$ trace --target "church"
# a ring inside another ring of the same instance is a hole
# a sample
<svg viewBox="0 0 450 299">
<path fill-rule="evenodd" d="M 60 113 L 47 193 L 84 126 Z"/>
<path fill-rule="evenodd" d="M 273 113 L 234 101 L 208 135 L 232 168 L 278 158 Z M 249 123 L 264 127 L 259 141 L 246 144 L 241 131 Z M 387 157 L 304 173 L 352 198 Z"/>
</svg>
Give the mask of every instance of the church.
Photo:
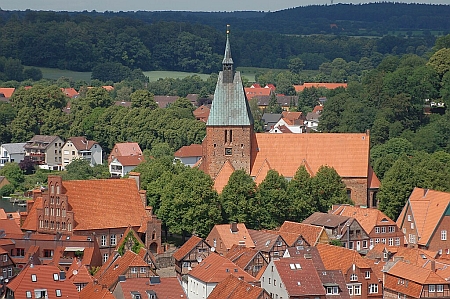
<svg viewBox="0 0 450 299">
<path fill-rule="evenodd" d="M 303 164 L 311 176 L 315 175 L 321 165 L 326 165 L 334 168 L 342 178 L 347 187 L 347 194 L 357 206 L 377 207 L 376 196 L 380 183 L 369 163 L 370 145 L 370 138 L 369 133 L 323 133 L 301 134 L 279 134 L 255 133 L 253 127 L 253 119 L 249 105 L 242 82 L 240 72 L 234 70 L 228 30 L 224 57 L 222 62 L 223 68 L 219 73 L 209 117 L 206 126 L 206 135 L 202 144 L 202 157 L 198 164 L 200 169 L 212 177 L 217 191 L 221 192 L 233 172 L 239 169 L 243 169 L 254 179 L 257 184 L 261 183 L 269 170 L 274 169 L 289 180 L 293 178 L 298 168 Z"/>
</svg>

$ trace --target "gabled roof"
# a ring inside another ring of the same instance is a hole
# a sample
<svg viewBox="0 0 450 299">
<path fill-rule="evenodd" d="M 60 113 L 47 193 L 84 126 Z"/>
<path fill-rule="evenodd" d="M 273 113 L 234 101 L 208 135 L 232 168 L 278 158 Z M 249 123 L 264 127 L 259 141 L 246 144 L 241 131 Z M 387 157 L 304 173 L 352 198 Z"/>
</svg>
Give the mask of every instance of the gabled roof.
<svg viewBox="0 0 450 299">
<path fill-rule="evenodd" d="M 253 286 L 246 282 L 241 280 L 234 276 L 230 274 L 227 278 L 218 283 L 208 297 L 208 299 L 221 299 L 225 298 L 230 299 L 261 299 L 265 291 L 264 289 L 256 286 Z"/>
<path fill-rule="evenodd" d="M 212 253 L 187 274 L 203 282 L 208 283 L 218 283 L 226 278 L 231 274 L 247 282 L 255 282 L 256 279 L 228 259 L 216 253 Z"/>
<path fill-rule="evenodd" d="M 306 88 L 313 88 L 311 87 L 319 88 L 334 89 L 340 87 L 346 88 L 347 87 L 347 83 L 305 83 L 302 85 L 294 85 L 295 91 L 297 92 L 302 91 Z"/>
<path fill-rule="evenodd" d="M 67 96 L 71 98 L 77 97 L 80 94 L 73 88 L 61 88 L 62 92 Z"/>
<path fill-rule="evenodd" d="M 30 291 L 34 292 L 34 289 L 45 286 L 48 294 L 55 294 L 57 289 L 61 290 L 61 298 L 78 298 L 78 293 L 74 284 L 69 280 L 59 280 L 60 270 L 58 267 L 51 265 L 28 265 L 9 283 L 7 284 L 7 288 L 14 292 L 14 298 L 26 298 L 26 291 Z M 32 277 L 37 279 L 34 283 Z"/>
<path fill-rule="evenodd" d="M 155 95 L 154 97 L 154 101 L 155 101 L 159 108 L 165 108 L 170 104 L 174 103 L 179 97 L 177 96 L 161 96 Z"/>
<path fill-rule="evenodd" d="M 249 248 L 247 247 L 234 244 L 232 247 L 225 255 L 226 258 L 233 262 L 240 267 L 240 268 L 245 269 L 248 265 L 260 252 L 257 250 L 253 248 Z"/>
<path fill-rule="evenodd" d="M 197 236 L 193 236 L 187 241 L 173 254 L 173 258 L 178 261 L 180 261 L 185 258 L 185 256 L 199 244 L 200 243 L 205 241 L 201 238 Z M 206 242 L 204 243 L 208 246 L 209 246 Z"/>
<path fill-rule="evenodd" d="M 0 87 L 0 94 L 3 94 L 5 98 L 11 98 L 11 97 L 15 90 L 15 88 L 10 88 Z"/>
<path fill-rule="evenodd" d="M 21 235 L 23 233 L 16 221 L 12 218 L 9 218 L 5 219 L 0 219 L 0 229 L 4 231 L 8 237 L 9 234 Z"/>
<path fill-rule="evenodd" d="M 304 238 L 309 245 L 314 246 L 318 243 L 320 237 L 324 232 L 324 228 L 308 224 L 288 221 L 285 221 L 282 225 L 279 230 L 283 237 L 284 232 L 291 233 L 300 235 Z M 293 241 L 297 240 L 297 238 L 294 240 Z"/>
<path fill-rule="evenodd" d="M 210 110 L 210 108 L 204 105 L 203 105 L 194 110 L 193 113 L 194 117 L 196 117 L 196 119 L 199 119 L 205 122 L 206 122 L 209 116 Z"/>
<path fill-rule="evenodd" d="M 13 154 L 23 154 L 25 153 L 24 146 L 27 144 L 25 143 L 7 143 L 0 145 L 7 150 L 10 155 Z"/>
<path fill-rule="evenodd" d="M 422 284 L 448 284 L 449 282 L 435 273 L 433 270 L 421 267 L 401 261 L 397 261 L 387 272 L 389 274 L 394 276 L 399 277 Z"/>
<path fill-rule="evenodd" d="M 435 230 L 443 216 L 450 213 L 448 209 L 450 201 L 450 193 L 443 192 L 419 188 L 415 188 L 412 192 L 402 212 L 397 220 L 397 226 L 402 227 L 406 217 L 406 209 L 410 206 L 413 216 L 418 234 L 418 239 L 417 243 L 424 246 L 428 246 L 431 239 L 435 232 Z"/>
<path fill-rule="evenodd" d="M 368 262 L 366 262 L 356 250 L 353 250 L 342 247 L 325 244 L 319 244 L 316 246 L 322 259 L 325 269 L 330 270 L 340 270 L 344 273 L 348 273 L 347 272 L 353 264 L 359 268 L 365 269 L 370 268 Z"/>
<path fill-rule="evenodd" d="M 192 145 L 182 147 L 177 151 L 174 154 L 175 157 L 183 158 L 188 157 L 201 157 L 202 155 L 202 145 L 200 144 L 190 144 Z"/>
<path fill-rule="evenodd" d="M 86 265 L 83 265 L 81 261 L 80 261 L 76 258 L 74 258 L 72 263 L 68 271 L 67 272 L 67 278 L 75 284 L 89 283 L 94 281 L 94 279 L 90 274 L 88 269 Z"/>
<path fill-rule="evenodd" d="M 57 139 L 59 139 L 59 137 L 58 136 L 38 135 L 34 135 L 31 140 L 27 141 L 27 142 L 24 146 L 25 149 L 30 148 L 47 148 L 48 146 L 49 145 Z"/>
<path fill-rule="evenodd" d="M 138 143 L 134 142 L 126 142 L 124 143 L 116 143 L 114 146 L 113 151 L 115 152 L 111 152 L 112 155 L 117 156 L 137 156 L 142 155 L 142 151 Z M 117 149 L 117 152 L 114 150 Z"/>
<path fill-rule="evenodd" d="M 374 169 L 370 166 L 369 165 L 368 183 L 368 188 L 371 189 L 376 189 L 380 188 L 381 184 L 378 178 L 373 170 Z"/>
<path fill-rule="evenodd" d="M 319 226 L 322 226 L 328 228 L 332 228 L 339 227 L 343 225 L 352 218 L 350 217 L 319 212 L 315 212 L 308 217 L 308 218 L 303 221 L 303 223 L 308 224 Z"/>
<path fill-rule="evenodd" d="M 253 97 L 258 96 L 268 96 L 272 93 L 272 89 L 268 88 L 263 88 L 252 87 L 248 88 L 244 88 L 245 94 L 248 100 L 251 100 Z"/>
<path fill-rule="evenodd" d="M 254 248 L 255 246 L 253 241 L 244 223 L 237 223 L 237 232 L 232 232 L 230 228 L 230 224 L 216 224 L 211 231 L 209 236 L 207 237 L 207 241 L 210 246 L 213 246 L 213 240 L 209 240 L 211 234 L 215 229 L 222 240 L 223 244 L 224 244 L 224 248 L 229 249 L 235 244 L 241 244 L 245 246 L 250 248 Z"/>
<path fill-rule="evenodd" d="M 355 218 L 360 224 L 367 233 L 369 233 L 373 230 L 375 226 L 386 225 L 396 226 L 396 223 L 381 211 L 375 208 L 363 208 L 347 205 L 341 205 L 334 207 L 334 210 L 330 213 L 337 215 Z"/>
<path fill-rule="evenodd" d="M 122 166 L 136 166 L 145 161 L 145 160 L 144 156 L 140 155 L 141 156 L 116 156 L 112 162 L 111 163 L 115 161 L 119 162 Z"/>
<path fill-rule="evenodd" d="M 214 189 L 219 193 L 221 193 L 223 189 L 228 183 L 228 181 L 230 177 L 235 170 L 233 166 L 229 160 L 227 160 L 223 165 L 214 179 Z"/>
<path fill-rule="evenodd" d="M 154 284 L 149 282 L 149 278 L 127 278 L 125 281 L 119 282 L 123 295 L 124 296 L 119 298 L 130 299 L 136 299 L 132 296 L 132 292 L 138 292 L 141 296 L 141 298 L 150 298 L 147 296 L 148 292 L 154 292 L 156 298 L 171 299 L 178 299 L 187 297 L 180 284 L 180 283 L 176 277 L 160 277 L 160 282 Z"/>
<path fill-rule="evenodd" d="M 367 178 L 368 174 L 369 158 L 369 135 L 366 133 L 332 133 L 310 134 L 271 134 L 257 133 L 252 148 L 252 154 L 255 158 L 252 164 L 251 176 L 256 176 L 257 172 L 266 159 L 272 167 L 285 177 L 294 177 L 297 170 L 303 160 L 307 162 L 315 174 L 322 165 L 327 165 L 334 168 L 341 177 L 363 178 Z M 285 148 L 292 149 L 277 155 L 272 154 L 280 151 L 280 143 Z"/>
<path fill-rule="evenodd" d="M 323 271 L 318 271 L 318 274 L 323 286 L 339 286 L 340 290 L 339 297 L 341 299 L 349 299 L 351 298 L 349 294 L 343 273 L 339 270 L 321 270 Z M 336 298 L 336 295 L 327 295 L 326 298 L 329 299 Z"/>
<path fill-rule="evenodd" d="M 74 214 L 74 231 L 100 229 L 132 226 L 133 227 L 140 227 L 147 221 L 148 217 L 137 188 L 135 179 L 102 179 L 100 180 L 83 180 L 63 181 L 63 191 L 68 197 L 69 204 Z M 43 202 L 40 196 L 35 201 L 33 206 L 22 227 L 25 230 L 37 230 L 37 209 L 42 208 Z"/>
<path fill-rule="evenodd" d="M 256 230 L 248 229 L 250 236 L 254 243 L 255 247 L 255 249 L 260 251 L 263 252 L 267 252 L 271 251 L 274 246 L 276 241 L 280 239 L 283 243 L 284 242 L 283 238 L 280 236 L 279 232 L 273 231 Z"/>
<path fill-rule="evenodd" d="M 430 261 L 436 259 L 438 255 L 438 251 L 431 251 L 424 249 L 404 247 L 402 246 L 387 246 L 386 244 L 378 243 L 367 253 L 366 258 L 373 259 L 382 259 L 384 252 L 390 252 L 390 259 L 400 259 L 407 263 L 415 265 L 422 267 Z"/>
<path fill-rule="evenodd" d="M 279 260 L 274 260 L 273 263 L 276 268 L 282 282 L 287 291 L 289 297 L 298 296 L 325 296 L 325 290 L 312 261 L 313 260 L 302 259 L 295 257 L 290 258 L 283 258 Z"/>
<path fill-rule="evenodd" d="M 65 142 L 71 141 L 77 150 L 89 150 L 96 144 L 98 144 L 98 142 L 90 140 L 86 140 L 88 139 L 85 137 L 71 137 Z"/>
<path fill-rule="evenodd" d="M 290 121 L 293 121 L 302 119 L 303 115 L 303 113 L 301 112 L 295 112 L 287 111 L 283 111 L 282 114 L 283 118 L 284 118 Z"/>
<path fill-rule="evenodd" d="M 91 298 L 100 299 L 115 299 L 115 298 L 111 292 L 106 288 L 105 289 L 102 285 L 91 283 L 89 283 L 80 291 L 79 296 L 80 299 L 93 299 Z"/>
</svg>

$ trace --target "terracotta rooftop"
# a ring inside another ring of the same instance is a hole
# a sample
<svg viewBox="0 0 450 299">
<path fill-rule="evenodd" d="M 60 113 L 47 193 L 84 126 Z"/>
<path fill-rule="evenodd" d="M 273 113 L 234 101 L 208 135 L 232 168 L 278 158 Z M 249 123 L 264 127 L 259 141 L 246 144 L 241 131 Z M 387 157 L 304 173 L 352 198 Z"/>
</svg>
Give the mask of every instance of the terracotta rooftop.
<svg viewBox="0 0 450 299">
<path fill-rule="evenodd" d="M 398 261 L 386 272 L 394 276 L 399 277 L 422 284 L 448 284 L 448 281 L 438 275 L 433 271 L 431 269 L 427 269 L 401 261 Z"/>
<path fill-rule="evenodd" d="M 7 284 L 7 288 L 14 292 L 14 298 L 26 298 L 26 291 L 30 291 L 33 293 L 35 289 L 43 288 L 47 289 L 47 294 L 49 294 L 49 298 L 55 298 L 56 290 L 60 290 L 62 298 L 78 298 L 78 293 L 76 287 L 70 280 L 60 279 L 60 270 L 58 267 L 51 265 L 29 265 L 22 270 L 11 282 Z"/>
<path fill-rule="evenodd" d="M 260 251 L 263 252 L 269 252 L 275 244 L 275 243 L 280 237 L 280 236 L 279 232 L 274 231 L 256 230 L 248 229 L 250 236 L 254 243 L 255 247 L 255 249 Z M 281 237 L 281 241 L 285 241 L 282 239 Z"/>
<path fill-rule="evenodd" d="M 349 294 L 343 273 L 339 270 L 322 270 L 317 272 L 321 281 L 323 286 L 328 285 L 338 285 L 341 291 L 339 294 L 339 298 L 342 299 L 349 299 L 351 298 Z M 336 298 L 336 295 L 327 295 L 326 297 L 327 299 Z"/>
<path fill-rule="evenodd" d="M 67 96 L 71 98 L 77 97 L 80 94 L 73 88 L 61 88 L 61 91 Z"/>
<path fill-rule="evenodd" d="M 228 183 L 228 181 L 230 177 L 235 170 L 229 160 L 226 160 L 226 161 L 222 166 L 217 175 L 214 179 L 214 189 L 219 193 L 221 193 L 223 189 Z M 196 163 L 201 163 L 201 158 L 200 160 Z"/>
<path fill-rule="evenodd" d="M 140 294 L 142 298 L 151 298 L 146 294 L 154 294 L 155 298 L 172 299 L 187 298 L 180 283 L 176 277 L 159 277 L 160 283 L 151 283 L 149 278 L 128 278 L 124 281 L 119 282 L 120 286 L 122 290 L 124 299 L 135 299 L 132 294 L 132 292 L 136 292 Z"/>
<path fill-rule="evenodd" d="M 116 156 L 115 158 L 121 165 L 126 166 L 136 166 L 145 161 L 144 156 L 140 155 L 138 156 Z"/>
<path fill-rule="evenodd" d="M 280 228 L 280 232 L 282 236 L 287 238 L 286 242 L 290 243 L 296 241 L 297 239 L 293 240 L 295 236 L 291 235 L 283 235 L 283 233 L 288 233 L 301 235 L 309 245 L 314 246 L 319 242 L 320 237 L 324 232 L 324 228 L 308 224 L 293 222 L 289 221 L 285 221 Z"/>
<path fill-rule="evenodd" d="M 65 142 L 71 141 L 77 150 L 89 150 L 96 144 L 98 144 L 98 142 L 90 140 L 87 140 L 86 137 L 71 137 Z"/>
<path fill-rule="evenodd" d="M 15 220 L 16 219 L 10 218 L 12 219 L 0 219 L 0 229 L 4 231 L 8 237 L 9 233 L 10 234 L 22 235 L 23 233 L 19 226 Z"/>
<path fill-rule="evenodd" d="M 273 261 L 273 263 L 277 270 L 281 280 L 287 291 L 289 298 L 300 296 L 325 296 L 325 290 L 312 261 L 307 259 L 301 259 L 297 257 L 291 257 Z"/>
<path fill-rule="evenodd" d="M 253 97 L 258 96 L 264 95 L 267 96 L 271 94 L 272 89 L 270 88 L 263 88 L 251 87 L 249 88 L 244 88 L 245 93 L 248 100 L 251 100 Z"/>
<path fill-rule="evenodd" d="M 100 299 L 115 299 L 115 298 L 112 293 L 107 289 L 109 288 L 105 288 L 101 285 L 92 283 L 89 283 L 83 288 L 79 294 L 79 298 L 82 299 L 93 299 L 91 298 Z"/>
<path fill-rule="evenodd" d="M 75 231 L 84 230 L 101 229 L 119 227 L 141 227 L 148 218 L 146 211 L 141 199 L 134 179 L 102 179 L 100 180 L 83 180 L 63 181 L 63 191 L 68 197 L 69 203 L 74 213 L 74 219 L 75 223 L 74 228 Z M 31 210 L 22 227 L 23 230 L 37 230 L 37 217 L 36 208 L 42 208 L 42 198 L 38 197 Z M 107 212 L 105 212 L 105 207 L 110 207 Z"/>
<path fill-rule="evenodd" d="M 375 226 L 386 225 L 396 226 L 396 224 L 393 220 L 388 217 L 381 211 L 375 208 L 362 208 L 349 205 L 341 205 L 332 208 L 336 208 L 331 212 L 332 214 L 355 218 L 360 224 L 367 233 L 369 233 L 373 230 Z"/>
<path fill-rule="evenodd" d="M 134 142 L 127 142 L 123 143 L 116 143 L 114 147 L 114 152 L 116 148 L 118 152 L 110 153 L 116 156 L 129 156 L 136 155 L 134 156 L 142 155 L 142 151 L 138 143 Z"/>
<path fill-rule="evenodd" d="M 374 188 L 380 188 L 381 184 L 378 178 L 373 170 L 373 169 L 370 165 L 369 169 L 368 180 L 368 187 L 369 189 Z"/>
<path fill-rule="evenodd" d="M 187 241 L 173 254 L 173 258 L 178 261 L 182 260 L 185 256 L 201 242 L 203 242 L 203 239 L 199 237 L 195 236 L 193 236 Z"/>
<path fill-rule="evenodd" d="M 242 279 L 247 282 L 255 282 L 257 279 L 250 275 L 242 269 L 228 259 L 216 253 L 212 253 L 200 263 L 192 270 L 190 271 L 188 275 L 194 277 L 199 280 L 208 283 L 218 283 L 227 278 L 230 274 Z"/>
<path fill-rule="evenodd" d="M 250 248 L 254 248 L 255 246 L 253 241 L 244 223 L 237 223 L 237 232 L 232 232 L 230 228 L 230 224 L 216 224 L 212 230 L 216 230 L 222 241 L 224 245 L 224 248 L 229 249 L 235 244 L 241 244 L 245 246 Z M 209 240 L 209 235 L 206 240 L 209 245 L 213 247 L 213 240 Z"/>
<path fill-rule="evenodd" d="M 225 299 L 223 298 L 232 299 L 243 299 L 241 298 L 250 299 L 267 299 L 264 295 L 264 289 L 256 286 L 253 286 L 246 282 L 241 280 L 234 276 L 230 274 L 227 278 L 218 283 L 208 297 L 208 299 Z"/>
<path fill-rule="evenodd" d="M 252 165 L 251 176 L 261 175 L 265 177 L 267 173 L 260 173 L 260 169 L 267 160 L 271 168 L 276 170 L 282 175 L 286 177 L 294 177 L 295 173 L 302 162 L 306 161 L 315 174 L 322 165 L 327 165 L 334 168 L 341 177 L 364 178 L 368 178 L 369 166 L 369 135 L 365 133 L 331 133 L 309 134 L 271 134 L 257 133 L 252 149 L 255 159 Z M 283 151 L 283 155 L 273 155 L 273 153 L 279 151 L 280 143 L 285 148 L 293 149 L 288 151 Z"/>
<path fill-rule="evenodd" d="M 72 263 L 68 271 L 67 272 L 67 278 L 75 284 L 76 282 L 77 284 L 88 283 L 93 282 L 94 278 L 90 275 L 88 268 L 80 261 L 76 258 L 74 258 Z"/>
<path fill-rule="evenodd" d="M 435 232 L 435 230 L 449 205 L 450 201 L 450 193 L 443 192 L 419 188 L 415 188 L 412 192 L 406 204 L 397 220 L 397 224 L 399 227 L 403 227 L 403 223 L 407 220 L 406 210 L 410 205 L 418 234 L 417 242 L 419 245 L 428 246 L 431 238 Z"/>
<path fill-rule="evenodd" d="M 0 94 L 3 94 L 5 98 L 11 98 L 11 97 L 15 90 L 15 88 L 10 88 L 0 87 Z"/>
<path fill-rule="evenodd" d="M 190 144 L 192 145 L 182 147 L 177 151 L 175 152 L 174 156 L 177 157 L 183 158 L 186 157 L 201 157 L 202 155 L 202 145 L 200 144 Z"/>
<path fill-rule="evenodd" d="M 253 248 L 249 248 L 244 246 L 240 246 L 235 244 L 232 247 L 225 255 L 225 257 L 234 263 L 238 266 L 243 269 L 245 269 L 248 265 L 255 257 L 257 254 L 258 256 L 259 251 Z"/>
<path fill-rule="evenodd" d="M 294 85 L 295 91 L 297 92 L 302 91 L 306 88 L 310 88 L 314 87 L 315 88 L 319 88 L 334 89 L 340 87 L 346 88 L 347 87 L 347 83 L 305 83 L 302 85 Z"/>
<path fill-rule="evenodd" d="M 347 270 L 354 264 L 359 268 L 370 268 L 368 262 L 365 261 L 357 251 L 341 247 L 325 244 L 319 244 L 316 246 L 322 259 L 323 264 L 327 270 L 340 270 L 344 273 L 347 273 Z"/>
<path fill-rule="evenodd" d="M 322 226 L 326 228 L 332 228 L 336 227 L 341 226 L 351 219 L 351 217 L 338 215 L 319 212 L 315 212 L 302 222 L 308 224 L 319 226 Z"/>
<path fill-rule="evenodd" d="M 155 95 L 154 97 L 154 101 L 155 101 L 159 108 L 165 108 L 170 104 L 174 103 L 179 97 L 177 96 L 159 96 Z"/>
</svg>

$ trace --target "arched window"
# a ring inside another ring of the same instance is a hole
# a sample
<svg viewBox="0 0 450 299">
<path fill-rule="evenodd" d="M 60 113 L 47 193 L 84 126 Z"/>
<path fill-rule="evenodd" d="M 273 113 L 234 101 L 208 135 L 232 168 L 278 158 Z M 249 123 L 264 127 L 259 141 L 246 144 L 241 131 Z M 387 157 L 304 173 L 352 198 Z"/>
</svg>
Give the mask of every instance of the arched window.
<svg viewBox="0 0 450 299">
<path fill-rule="evenodd" d="M 56 193 L 59 194 L 60 194 L 60 187 L 58 183 L 56 186 Z"/>
<path fill-rule="evenodd" d="M 54 193 L 54 185 L 52 184 L 50 188 L 51 189 L 51 193 Z"/>
</svg>

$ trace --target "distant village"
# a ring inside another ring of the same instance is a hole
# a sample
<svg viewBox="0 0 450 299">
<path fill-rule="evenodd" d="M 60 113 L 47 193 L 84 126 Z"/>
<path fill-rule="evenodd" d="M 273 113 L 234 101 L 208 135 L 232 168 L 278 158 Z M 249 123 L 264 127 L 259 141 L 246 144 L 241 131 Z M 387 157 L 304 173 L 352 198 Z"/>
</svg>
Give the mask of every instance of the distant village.
<svg viewBox="0 0 450 299">
<path fill-rule="evenodd" d="M 0 298 L 71 298 L 136 299 L 177 298 L 200 299 L 244 298 L 248 299 L 401 298 L 450 298 L 450 247 L 446 235 L 450 228 L 450 193 L 418 188 L 411 193 L 398 219 L 391 219 L 378 209 L 377 193 L 381 184 L 370 164 L 370 133 L 319 133 L 317 128 L 326 98 L 320 98 L 313 111 L 305 114 L 288 110 L 298 97 L 278 95 L 274 85 L 243 87 L 240 73 L 234 70 L 229 37 L 212 104 L 198 106 L 193 113 L 197 120 L 206 123 L 206 135 L 202 143 L 182 147 L 174 155 L 176 161 L 190 167 L 196 167 L 212 177 L 215 191 L 221 193 L 233 171 L 244 170 L 259 185 L 273 168 L 290 181 L 300 166 L 304 166 L 310 175 L 314 175 L 323 164 L 334 168 L 346 186 L 347 196 L 354 204 L 333 205 L 327 213 L 315 212 L 301 222 L 286 221 L 278 228 L 271 230 L 256 230 L 247 228 L 245 223 L 215 224 L 205 239 L 193 234 L 179 248 L 163 241 L 164 225 L 148 204 L 146 191 L 141 188 L 141 175 L 134 169 L 146 159 L 137 142 L 116 143 L 109 154 L 104 153 L 99 143 L 82 136 L 76 136 L 63 140 L 57 136 L 36 135 L 30 140 L 0 145 L 0 167 L 28 159 L 42 169 L 62 171 L 75 159 L 85 159 L 92 166 L 107 162 L 111 179 L 63 180 L 61 176 L 49 174 L 47 184 L 30 191 L 24 212 L 0 211 Z M 251 98 L 256 98 L 259 109 L 264 110 L 274 97 L 283 110 L 280 114 L 268 113 L 263 114 L 264 133 L 255 133 L 249 103 Z M 307 88 L 347 88 L 345 83 L 305 83 L 294 86 L 297 91 Z M 162 109 L 175 101 L 177 97 L 155 96 L 155 100 Z M 1 100 L 7 101 L 15 90 L 0 88 Z M 75 89 L 62 89 L 69 98 L 77 97 Z M 0 177 L 0 188 L 8 183 L 7 177 Z M 196 94 L 187 98 L 196 105 Z M 132 105 L 126 101 L 115 105 Z M 70 103 L 64 110 L 70 114 Z M 6 196 L 0 200 L 15 200 Z"/>
</svg>

